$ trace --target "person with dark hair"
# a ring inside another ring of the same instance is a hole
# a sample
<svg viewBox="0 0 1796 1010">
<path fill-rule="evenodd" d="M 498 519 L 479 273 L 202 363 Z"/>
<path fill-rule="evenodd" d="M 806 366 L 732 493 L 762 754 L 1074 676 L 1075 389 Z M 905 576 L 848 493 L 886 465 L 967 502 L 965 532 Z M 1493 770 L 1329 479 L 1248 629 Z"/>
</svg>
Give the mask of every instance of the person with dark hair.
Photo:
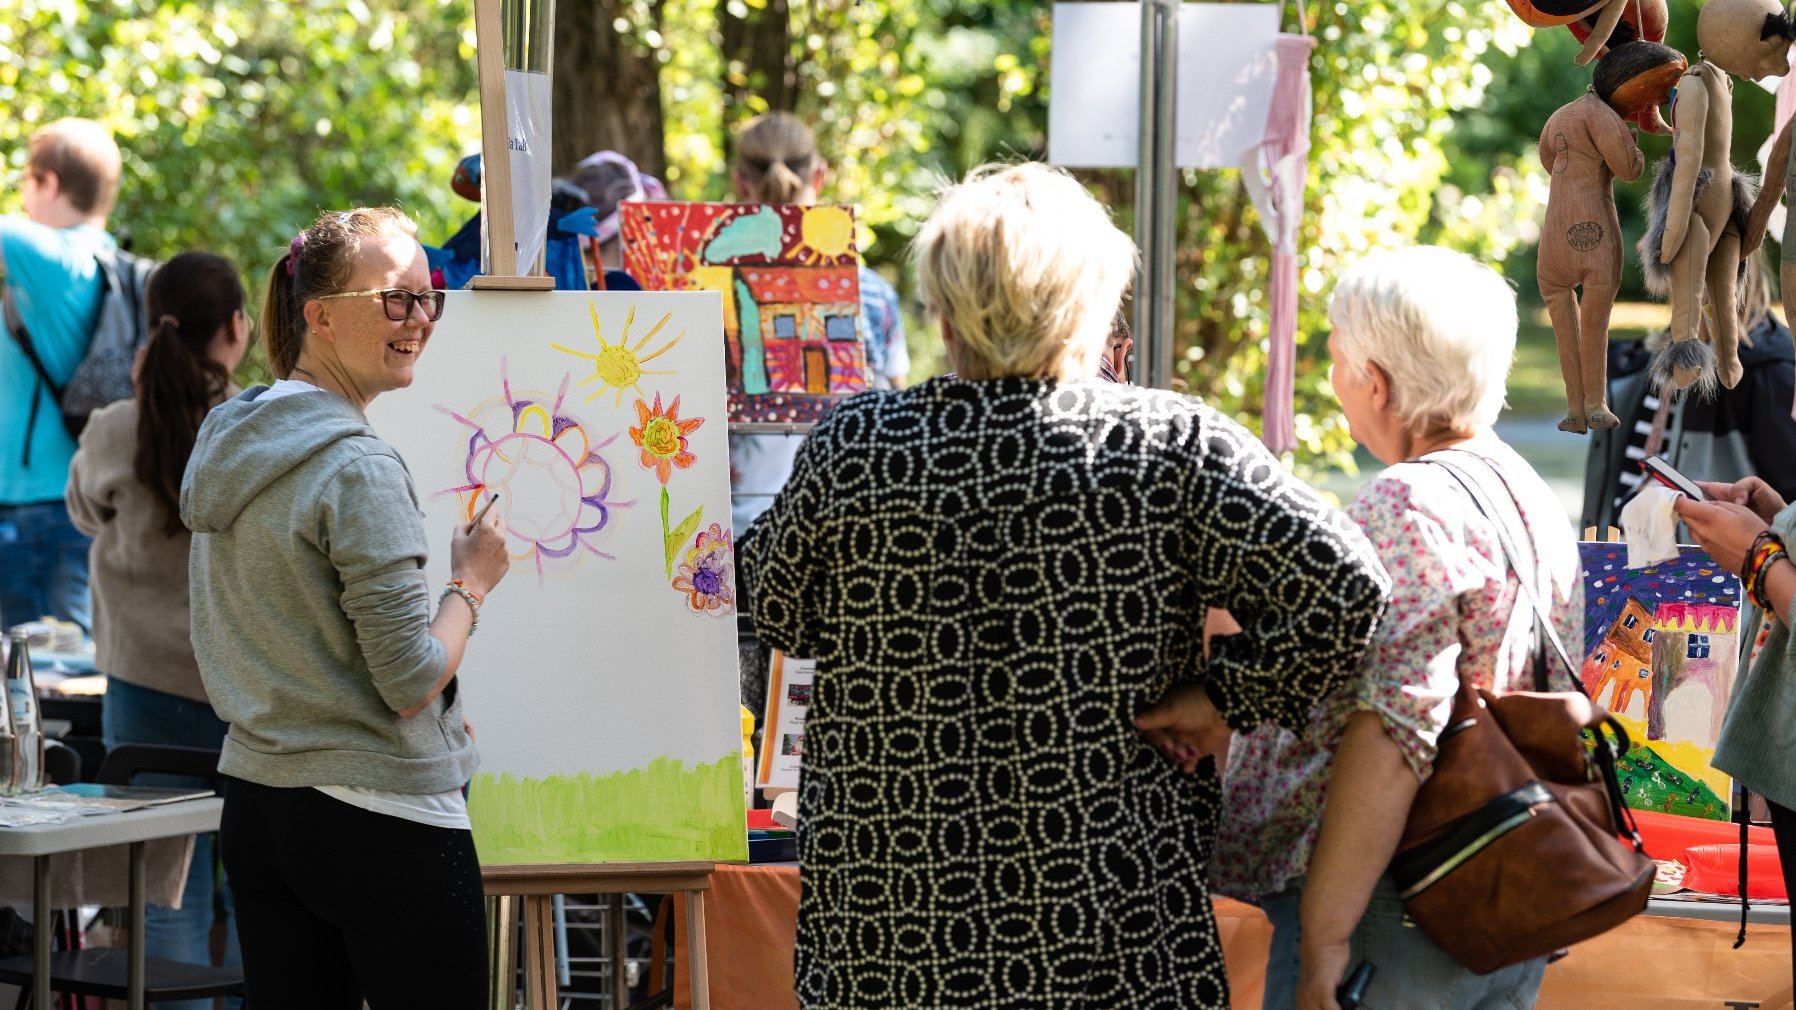
<svg viewBox="0 0 1796 1010">
<path fill-rule="evenodd" d="M 509 570 L 502 509 L 457 530 L 449 545 L 451 580 L 438 591 L 435 617 L 423 568 L 428 552 L 416 490 L 401 458 L 369 425 L 364 409 L 377 395 L 407 387 L 446 301 L 444 292 L 430 288 L 428 263 L 412 222 L 397 210 L 366 208 L 324 215 L 297 236 L 271 271 L 261 326 L 276 384 L 246 391 L 213 409 L 202 426 L 181 487 L 181 517 L 195 533 L 190 560 L 193 646 L 208 694 L 229 725 L 219 770 L 229 777 L 220 832 L 224 861 L 235 891 L 248 1002 L 259 1010 L 333 1010 L 484 1007 L 487 987 L 486 924 L 480 871 L 461 790 L 479 762 L 453 681 L 485 598 Z"/>
<path fill-rule="evenodd" d="M 26 217 L 0 217 L 0 273 L 7 303 L 5 334 L 0 334 L 0 474 L 0 610 L 0 628 L 50 615 L 89 627 L 88 540 L 72 525 L 61 494 L 77 444 L 60 421 L 60 408 L 50 384 L 67 384 L 86 352 L 99 314 L 103 277 L 99 257 L 115 248 L 104 228 L 120 188 L 121 154 L 108 130 L 91 120 L 66 118 L 48 124 L 31 135 L 19 193 Z M 49 382 L 31 364 L 35 355 Z"/>
<path fill-rule="evenodd" d="M 93 413 L 71 464 L 65 498 L 74 525 L 93 538 L 90 561 L 97 667 L 109 676 L 102 722 L 105 746 L 138 743 L 219 749 L 227 728 L 209 703 L 189 636 L 188 555 L 192 537 L 177 513 L 181 479 L 206 412 L 232 394 L 231 377 L 247 349 L 249 333 L 244 291 L 234 266 L 222 257 L 190 251 L 171 259 L 153 274 L 145 296 L 152 329 L 137 370 L 136 396 Z M 146 951 L 153 956 L 190 963 L 210 964 L 208 940 L 213 914 L 214 853 L 211 835 L 197 836 L 180 909 L 151 906 L 146 915 Z M 207 1010 L 210 1000 L 167 1004 L 183 1010 Z M 238 963 L 233 929 L 225 963 Z"/>
</svg>

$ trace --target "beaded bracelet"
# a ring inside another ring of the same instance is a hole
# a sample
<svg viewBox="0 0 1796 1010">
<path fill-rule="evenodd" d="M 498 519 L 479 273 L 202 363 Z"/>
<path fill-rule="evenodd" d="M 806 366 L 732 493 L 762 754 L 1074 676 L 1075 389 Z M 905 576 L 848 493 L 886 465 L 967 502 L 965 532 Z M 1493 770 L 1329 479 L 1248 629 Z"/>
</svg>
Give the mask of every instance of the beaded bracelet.
<svg viewBox="0 0 1796 1010">
<path fill-rule="evenodd" d="M 1789 555 L 1782 545 L 1775 543 L 1759 557 L 1746 587 L 1748 597 L 1755 606 L 1768 613 L 1774 612 L 1775 608 L 1766 591 L 1766 584 L 1771 567 L 1779 558 L 1788 559 Z"/>
<path fill-rule="evenodd" d="M 439 610 L 446 599 L 452 594 L 461 596 L 469 606 L 472 614 L 472 622 L 468 633 L 470 638 L 478 628 L 481 603 L 481 599 L 464 585 L 462 579 L 452 579 L 446 585 L 439 597 Z"/>
<path fill-rule="evenodd" d="M 1770 529 L 1765 529 L 1760 531 L 1746 552 L 1740 570 L 1740 575 L 1743 580 L 1748 576 L 1753 569 L 1758 553 L 1770 543 L 1781 543 Z"/>
</svg>

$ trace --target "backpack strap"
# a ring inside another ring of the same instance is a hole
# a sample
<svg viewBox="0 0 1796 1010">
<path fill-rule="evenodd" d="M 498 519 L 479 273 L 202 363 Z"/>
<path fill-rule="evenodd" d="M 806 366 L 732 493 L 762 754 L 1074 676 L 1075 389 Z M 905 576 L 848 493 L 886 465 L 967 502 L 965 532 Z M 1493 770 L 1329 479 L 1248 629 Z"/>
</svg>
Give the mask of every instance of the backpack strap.
<svg viewBox="0 0 1796 1010">
<path fill-rule="evenodd" d="M 37 377 L 38 386 L 34 387 L 24 435 L 21 459 L 21 467 L 30 467 L 32 441 L 45 389 L 49 389 L 53 401 L 59 401 L 63 390 L 53 380 L 38 355 L 16 307 L 11 289 L 8 285 L 0 296 L 0 308 L 3 312 L 5 327 L 11 337 L 22 352 Z"/>
</svg>

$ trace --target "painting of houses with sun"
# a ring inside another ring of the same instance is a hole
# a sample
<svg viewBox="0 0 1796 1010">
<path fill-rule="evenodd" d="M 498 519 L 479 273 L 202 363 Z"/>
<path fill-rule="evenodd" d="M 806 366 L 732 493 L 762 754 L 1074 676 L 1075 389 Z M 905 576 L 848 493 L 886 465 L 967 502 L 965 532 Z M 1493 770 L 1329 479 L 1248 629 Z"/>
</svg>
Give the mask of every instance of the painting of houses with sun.
<svg viewBox="0 0 1796 1010">
<path fill-rule="evenodd" d="M 860 321 L 859 267 L 852 210 L 845 207 L 669 202 L 628 203 L 621 224 L 625 269 L 649 290 L 717 290 L 724 296 L 724 335 L 731 422 L 815 422 L 840 397 L 870 388 Z"/>
<path fill-rule="evenodd" d="M 456 677 L 469 719 L 478 727 L 481 766 L 469 789 L 470 814 L 482 860 L 490 864 L 563 864 L 744 859 L 732 536 L 730 532 L 725 366 L 710 335 L 722 332 L 722 299 L 712 292 L 452 292 L 410 388 L 381 398 L 369 407 L 370 423 L 400 452 L 412 476 L 432 552 L 425 569 L 432 586 L 447 582 L 450 537 L 488 502 L 505 521 L 512 571 L 483 601 L 479 626 Z"/>
<path fill-rule="evenodd" d="M 1626 546 L 1619 544 L 1581 543 L 1585 583 L 1585 658 L 1580 674 L 1587 693 L 1624 723 L 1635 745 L 1621 762 L 1622 788 L 1631 807 L 1723 820 L 1730 817 L 1731 780 L 1712 766 L 1712 757 L 1737 671 L 1740 582 L 1699 549 L 1685 546 L 1673 560 L 1635 570 L 1626 569 Z"/>
</svg>

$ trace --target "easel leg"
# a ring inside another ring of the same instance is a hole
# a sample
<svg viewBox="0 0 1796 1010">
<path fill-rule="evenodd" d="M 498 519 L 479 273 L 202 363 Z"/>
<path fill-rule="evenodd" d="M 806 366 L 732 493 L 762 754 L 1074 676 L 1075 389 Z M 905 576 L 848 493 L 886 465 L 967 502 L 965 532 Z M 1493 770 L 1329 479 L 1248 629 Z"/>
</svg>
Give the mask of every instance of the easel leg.
<svg viewBox="0 0 1796 1010">
<path fill-rule="evenodd" d="M 708 989 L 708 961 L 706 951 L 706 940 L 704 906 L 704 891 L 686 891 L 688 938 L 688 949 L 692 1010 L 709 1010 Z"/>
<path fill-rule="evenodd" d="M 552 901 L 550 896 L 530 895 L 524 897 L 525 961 L 524 1010 L 555 1010 L 558 1003 L 556 980 Z"/>
<path fill-rule="evenodd" d="M 516 1006 L 516 986 L 517 950 L 515 941 L 516 919 L 516 900 L 512 895 L 486 897 L 489 935 L 489 1010 L 513 1010 Z"/>
<path fill-rule="evenodd" d="M 607 934 L 610 939 L 610 957 L 613 968 L 612 975 L 612 995 L 614 1008 L 624 1008 L 630 1005 L 630 995 L 628 982 L 627 919 L 625 912 L 626 893 L 608 894 Z"/>
</svg>

